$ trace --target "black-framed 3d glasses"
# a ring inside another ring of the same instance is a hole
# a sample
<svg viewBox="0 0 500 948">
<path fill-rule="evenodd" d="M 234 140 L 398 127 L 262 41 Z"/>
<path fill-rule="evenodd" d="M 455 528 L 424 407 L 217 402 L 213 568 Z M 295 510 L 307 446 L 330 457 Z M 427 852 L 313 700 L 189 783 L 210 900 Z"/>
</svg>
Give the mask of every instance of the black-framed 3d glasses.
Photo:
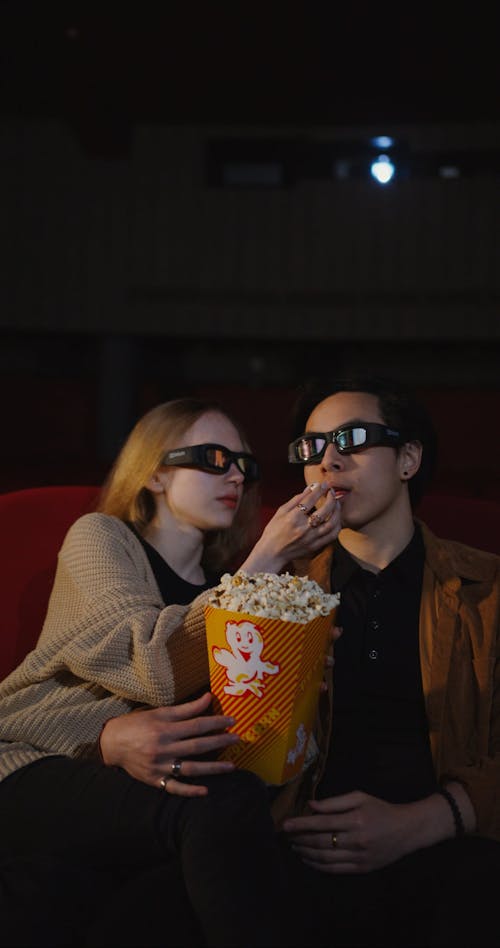
<svg viewBox="0 0 500 948">
<path fill-rule="evenodd" d="M 234 452 L 219 444 L 203 444 L 175 449 L 168 451 L 161 461 L 163 465 L 194 467 L 213 474 L 222 475 L 230 469 L 231 465 L 235 464 L 240 472 L 244 475 L 245 483 L 249 483 L 259 479 L 260 473 L 256 459 L 252 454 L 245 452 Z"/>
<path fill-rule="evenodd" d="M 365 422 L 357 422 L 352 424 L 347 424 L 333 431 L 327 432 L 307 432 L 292 442 L 288 449 L 288 459 L 290 463 L 315 464 L 320 462 L 324 455 L 328 444 L 334 444 L 339 453 L 347 455 L 361 451 L 372 446 L 396 446 L 405 442 L 400 432 L 381 424 Z"/>
</svg>

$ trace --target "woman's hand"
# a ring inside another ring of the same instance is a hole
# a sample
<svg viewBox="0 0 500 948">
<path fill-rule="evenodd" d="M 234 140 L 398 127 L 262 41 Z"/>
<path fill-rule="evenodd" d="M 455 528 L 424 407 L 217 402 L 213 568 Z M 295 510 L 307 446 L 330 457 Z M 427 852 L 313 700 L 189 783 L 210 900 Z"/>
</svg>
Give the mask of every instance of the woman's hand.
<svg viewBox="0 0 500 948">
<path fill-rule="evenodd" d="M 184 704 L 148 710 L 139 710 L 110 719 L 103 728 L 100 739 L 100 751 L 105 764 L 119 766 L 135 778 L 158 788 L 162 786 L 160 782 L 165 777 L 165 790 L 172 794 L 194 797 L 204 795 L 209 791 L 202 784 L 186 783 L 181 778 L 202 777 L 206 775 L 227 773 L 235 769 L 230 761 L 200 760 L 205 755 L 219 751 L 239 741 L 239 737 L 233 733 L 228 733 L 226 729 L 234 724 L 234 719 L 226 716 L 207 714 L 212 700 L 210 693 L 205 693 L 202 697 Z M 171 766 L 177 759 L 182 761 L 178 780 L 172 776 Z"/>
<path fill-rule="evenodd" d="M 341 514 L 340 505 L 331 489 L 325 483 L 311 485 L 278 508 L 241 568 L 249 573 L 258 572 L 279 572 L 290 562 L 295 559 L 314 555 L 336 538 L 341 528 Z"/>
<path fill-rule="evenodd" d="M 294 849 L 306 864 L 317 870 L 328 873 L 352 874 L 369 872 L 390 864 L 408 853 L 450 837 L 454 836 L 454 823 L 446 802 L 438 793 L 412 803 L 398 804 L 388 802 L 359 791 L 354 791 L 342 795 L 308 802 L 312 813 L 284 820 L 283 829 L 288 834 Z"/>
</svg>

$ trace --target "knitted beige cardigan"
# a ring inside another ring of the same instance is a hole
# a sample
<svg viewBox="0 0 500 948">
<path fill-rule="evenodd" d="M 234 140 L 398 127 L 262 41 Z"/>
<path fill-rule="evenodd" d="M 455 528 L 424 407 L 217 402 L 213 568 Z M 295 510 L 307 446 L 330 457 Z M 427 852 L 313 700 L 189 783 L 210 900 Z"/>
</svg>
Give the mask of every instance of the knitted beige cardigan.
<svg viewBox="0 0 500 948">
<path fill-rule="evenodd" d="M 36 647 L 0 685 L 0 780 L 26 764 L 48 755 L 86 756 L 96 753 L 100 729 L 107 719 L 143 706 L 161 706 L 183 701 L 208 683 L 208 666 L 203 609 L 209 594 L 203 591 L 189 606 L 165 606 L 142 544 L 122 521 L 110 515 L 94 513 L 83 516 L 70 528 L 59 554 L 56 575 L 45 622 Z"/>
</svg>

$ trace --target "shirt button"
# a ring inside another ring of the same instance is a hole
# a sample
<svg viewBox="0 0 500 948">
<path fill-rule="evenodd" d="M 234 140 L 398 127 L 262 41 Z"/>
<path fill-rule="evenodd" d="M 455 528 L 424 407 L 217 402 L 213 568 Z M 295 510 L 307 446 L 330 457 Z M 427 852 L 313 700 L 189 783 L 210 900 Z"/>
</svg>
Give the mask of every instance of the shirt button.
<svg viewBox="0 0 500 948">
<path fill-rule="evenodd" d="M 373 597 L 374 599 L 378 599 L 380 596 L 380 592 L 381 594 L 380 588 L 377 587 L 373 592 Z"/>
<path fill-rule="evenodd" d="M 373 649 L 369 651 L 368 656 L 371 660 L 376 660 L 378 657 L 378 651 L 375 649 Z"/>
<path fill-rule="evenodd" d="M 381 625 L 380 621 L 376 619 L 372 619 L 370 622 L 370 626 L 373 631 L 377 631 L 380 629 Z"/>
</svg>

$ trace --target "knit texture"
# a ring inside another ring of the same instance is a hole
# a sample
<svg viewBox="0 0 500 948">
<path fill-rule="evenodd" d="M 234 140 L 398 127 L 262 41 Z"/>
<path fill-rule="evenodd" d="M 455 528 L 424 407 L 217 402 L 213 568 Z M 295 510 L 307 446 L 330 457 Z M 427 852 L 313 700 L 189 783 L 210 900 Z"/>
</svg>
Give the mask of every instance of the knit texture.
<svg viewBox="0 0 500 948">
<path fill-rule="evenodd" d="M 47 614 L 37 645 L 0 685 L 0 780 L 24 765 L 42 757 L 61 753 L 73 757 L 96 754 L 100 730 L 107 719 L 140 707 L 159 707 L 183 701 L 209 683 L 204 611 L 209 593 L 204 591 L 189 605 L 164 605 L 144 548 L 132 532 L 120 519 L 96 512 L 81 517 L 69 530 L 58 557 L 56 576 Z"/>
</svg>

